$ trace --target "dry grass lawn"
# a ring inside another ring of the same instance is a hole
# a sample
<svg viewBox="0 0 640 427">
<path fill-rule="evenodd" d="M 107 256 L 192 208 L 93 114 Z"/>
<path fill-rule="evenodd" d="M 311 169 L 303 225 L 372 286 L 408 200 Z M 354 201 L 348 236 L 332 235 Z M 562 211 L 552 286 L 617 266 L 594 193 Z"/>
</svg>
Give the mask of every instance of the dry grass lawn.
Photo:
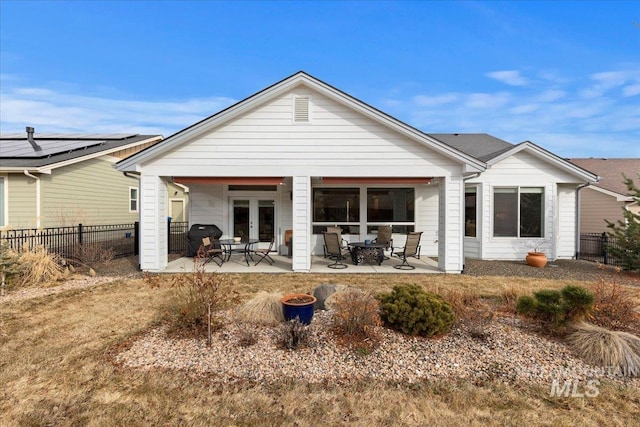
<svg viewBox="0 0 640 427">
<path fill-rule="evenodd" d="M 0 303 L 0 426 L 80 425 L 96 426 L 179 425 L 385 425 L 586 425 L 637 425 L 640 418 L 640 390 L 605 384 L 597 398 L 551 398 L 549 387 L 489 383 L 481 386 L 463 382 L 440 382 L 415 385 L 364 383 L 347 387 L 330 384 L 312 386 L 300 383 L 220 386 L 186 372 L 129 370 L 112 365 L 110 355 L 129 338 L 141 333 L 159 322 L 159 308 L 171 300 L 171 289 L 150 289 L 141 279 L 112 283 L 28 300 Z M 234 285 L 245 301 L 258 291 L 309 291 L 320 283 L 338 283 L 355 285 L 368 290 L 390 289 L 396 283 L 420 283 L 436 291 L 454 288 L 473 289 L 482 295 L 495 297 L 537 289 L 564 286 L 569 282 L 506 278 L 430 275 L 426 276 L 378 275 L 252 275 L 233 275 Z"/>
</svg>

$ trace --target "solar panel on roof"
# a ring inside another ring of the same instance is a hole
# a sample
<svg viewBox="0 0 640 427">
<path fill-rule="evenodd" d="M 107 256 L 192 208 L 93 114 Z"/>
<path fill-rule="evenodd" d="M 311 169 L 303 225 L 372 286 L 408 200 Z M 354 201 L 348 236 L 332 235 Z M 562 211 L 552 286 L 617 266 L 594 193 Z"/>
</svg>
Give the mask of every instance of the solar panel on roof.
<svg viewBox="0 0 640 427">
<path fill-rule="evenodd" d="M 9 158 L 40 158 L 52 156 L 78 150 L 88 149 L 111 141 L 120 141 L 137 135 L 135 134 L 38 134 L 34 140 L 36 144 L 41 147 L 41 150 L 35 150 L 27 139 L 25 133 L 17 134 L 1 135 L 0 139 L 0 157 Z M 18 137 L 10 138 L 14 135 Z"/>
</svg>

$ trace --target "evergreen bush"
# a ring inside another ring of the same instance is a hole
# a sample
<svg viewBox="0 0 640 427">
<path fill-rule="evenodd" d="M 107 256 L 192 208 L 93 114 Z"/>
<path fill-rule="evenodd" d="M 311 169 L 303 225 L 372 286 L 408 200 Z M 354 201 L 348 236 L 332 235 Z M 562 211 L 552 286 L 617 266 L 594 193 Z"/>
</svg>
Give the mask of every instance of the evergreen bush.
<svg viewBox="0 0 640 427">
<path fill-rule="evenodd" d="M 423 336 L 428 337 L 446 332 L 456 320 L 450 304 L 446 302 L 438 295 L 424 291 L 420 286 L 413 284 L 394 286 L 390 293 L 381 294 L 376 297 L 380 302 L 381 318 L 387 325 L 406 334 Z"/>
<path fill-rule="evenodd" d="M 551 324 L 556 327 L 564 324 L 568 321 L 578 321 L 583 319 L 593 310 L 594 304 L 594 294 L 582 287 L 578 286 L 568 285 L 559 291 L 557 290 L 542 290 L 534 293 L 533 297 L 526 295 L 519 298 L 516 305 L 518 313 L 532 317 Z"/>
</svg>

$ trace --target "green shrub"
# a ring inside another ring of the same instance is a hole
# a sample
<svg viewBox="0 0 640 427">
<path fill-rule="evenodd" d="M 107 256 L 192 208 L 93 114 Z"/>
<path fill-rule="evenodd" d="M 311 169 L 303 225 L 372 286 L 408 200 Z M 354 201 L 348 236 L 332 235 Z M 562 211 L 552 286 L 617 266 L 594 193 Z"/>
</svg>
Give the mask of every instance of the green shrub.
<svg viewBox="0 0 640 427">
<path fill-rule="evenodd" d="M 390 293 L 381 294 L 376 297 L 380 302 L 381 318 L 387 325 L 406 334 L 424 336 L 428 337 L 446 332 L 455 321 L 455 316 L 450 305 L 438 295 L 426 292 L 416 284 L 395 286 Z"/>
<path fill-rule="evenodd" d="M 566 312 L 566 319 L 573 321 L 582 320 L 593 310 L 595 298 L 593 293 L 582 287 L 569 285 L 561 289 L 561 292 Z"/>
<path fill-rule="evenodd" d="M 536 300 L 532 296 L 528 295 L 523 296 L 519 297 L 516 304 L 516 308 L 517 312 L 522 314 L 529 315 L 536 311 Z"/>
<path fill-rule="evenodd" d="M 518 299 L 516 306 L 518 313 L 523 314 L 550 323 L 556 327 L 563 325 L 568 321 L 576 321 L 584 319 L 592 310 L 594 305 L 594 295 L 586 289 L 579 286 L 568 285 L 561 290 L 542 290 L 534 293 L 534 297 L 528 296 L 523 296 Z"/>
</svg>

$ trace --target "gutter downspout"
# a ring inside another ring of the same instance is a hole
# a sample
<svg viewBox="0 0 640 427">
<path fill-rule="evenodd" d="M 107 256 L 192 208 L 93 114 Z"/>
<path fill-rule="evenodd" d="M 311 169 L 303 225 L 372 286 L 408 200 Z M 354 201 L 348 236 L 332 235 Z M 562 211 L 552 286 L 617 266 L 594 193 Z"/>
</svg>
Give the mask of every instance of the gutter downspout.
<svg viewBox="0 0 640 427">
<path fill-rule="evenodd" d="M 23 170 L 24 175 L 33 179 L 36 181 L 36 228 L 41 228 L 41 182 L 40 177 L 33 175 L 27 170 Z"/>
<path fill-rule="evenodd" d="M 580 218 L 580 190 L 589 186 L 593 183 L 588 182 L 580 185 L 576 189 L 576 205 L 575 209 L 576 213 L 575 217 L 576 217 L 575 221 L 576 225 L 575 244 L 575 254 L 574 259 L 578 259 L 578 255 L 580 250 L 580 225 L 581 227 Z"/>
</svg>

